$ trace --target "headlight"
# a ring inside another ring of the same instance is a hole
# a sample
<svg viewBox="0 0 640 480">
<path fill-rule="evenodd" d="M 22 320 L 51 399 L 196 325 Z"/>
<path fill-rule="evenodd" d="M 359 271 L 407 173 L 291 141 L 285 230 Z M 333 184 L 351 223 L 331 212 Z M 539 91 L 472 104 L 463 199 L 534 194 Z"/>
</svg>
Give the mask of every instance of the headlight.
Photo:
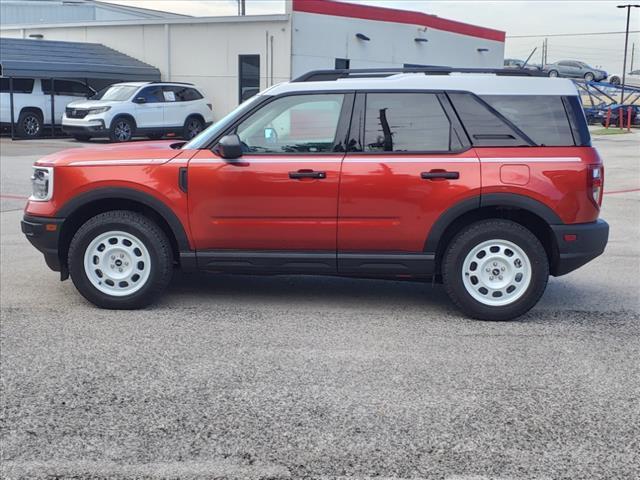
<svg viewBox="0 0 640 480">
<path fill-rule="evenodd" d="M 103 113 L 108 111 L 112 107 L 108 106 L 104 106 L 106 107 L 102 107 L 89 109 L 88 113 L 89 115 Z"/>
<path fill-rule="evenodd" d="M 32 195 L 29 200 L 36 201 L 47 201 L 51 199 L 53 191 L 53 167 L 40 167 L 34 166 L 34 171 L 31 178 L 32 186 Z"/>
</svg>

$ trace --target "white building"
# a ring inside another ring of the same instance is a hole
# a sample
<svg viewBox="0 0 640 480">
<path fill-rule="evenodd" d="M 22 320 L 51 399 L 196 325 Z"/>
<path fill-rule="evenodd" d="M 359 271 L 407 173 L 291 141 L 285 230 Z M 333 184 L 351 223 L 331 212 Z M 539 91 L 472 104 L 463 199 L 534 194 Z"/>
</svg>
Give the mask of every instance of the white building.
<svg viewBox="0 0 640 480">
<path fill-rule="evenodd" d="M 18 38 L 40 37 L 49 40 L 60 40 L 103 44 L 159 68 L 165 80 L 191 82 L 200 86 L 211 100 L 217 118 L 234 108 L 242 98 L 246 98 L 259 90 L 315 69 L 383 67 L 396 67 L 408 65 L 440 65 L 447 66 L 501 68 L 504 56 L 504 32 L 445 19 L 428 14 L 324 0 L 286 0 L 286 14 L 233 17 L 177 17 L 42 24 L 1 25 L 0 36 Z"/>
<path fill-rule="evenodd" d="M 187 16 L 178 14 L 108 3 L 95 0 L 0 0 L 0 20 L 3 26 L 8 25 L 19 25 L 40 23 L 44 24 L 89 22 L 100 21 L 112 21 L 166 18 L 181 18 Z"/>
</svg>

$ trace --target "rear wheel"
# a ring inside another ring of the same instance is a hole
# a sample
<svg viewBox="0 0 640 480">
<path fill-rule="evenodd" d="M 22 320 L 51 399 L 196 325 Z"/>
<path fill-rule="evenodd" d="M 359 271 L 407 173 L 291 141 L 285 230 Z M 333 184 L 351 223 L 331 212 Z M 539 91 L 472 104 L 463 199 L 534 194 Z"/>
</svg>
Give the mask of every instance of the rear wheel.
<svg viewBox="0 0 640 480">
<path fill-rule="evenodd" d="M 172 276 L 173 261 L 170 243 L 163 231 L 152 221 L 143 215 L 129 211 L 110 211 L 95 216 L 82 225 L 73 238 L 69 249 L 68 264 L 72 280 L 77 289 L 85 298 L 99 307 L 111 309 L 133 309 L 143 307 L 153 302 L 157 296 L 165 290 Z"/>
<path fill-rule="evenodd" d="M 17 126 L 17 132 L 20 137 L 31 138 L 36 138 L 41 135 L 43 123 L 42 116 L 37 112 L 31 110 L 27 110 L 20 113 Z"/>
<path fill-rule="evenodd" d="M 544 292 L 548 280 L 549 268 L 546 252 L 537 237 L 526 228 L 512 221 L 495 219 L 477 222 L 464 229 L 456 235 L 445 252 L 442 267 L 443 281 L 448 294 L 454 303 L 469 316 L 483 320 L 511 320 L 527 312 L 536 304 Z"/>
<path fill-rule="evenodd" d="M 551 70 L 548 72 L 548 76 L 551 77 L 558 77 L 559 75 L 558 71 L 556 70 Z"/>
<path fill-rule="evenodd" d="M 183 129 L 183 139 L 190 140 L 199 134 L 204 128 L 204 123 L 200 118 L 196 117 L 189 117 L 185 122 Z"/>
<path fill-rule="evenodd" d="M 110 137 L 111 141 L 116 142 L 125 142 L 130 141 L 133 136 L 134 130 L 134 125 L 131 119 L 125 118 L 116 118 L 112 123 L 110 129 Z"/>
</svg>

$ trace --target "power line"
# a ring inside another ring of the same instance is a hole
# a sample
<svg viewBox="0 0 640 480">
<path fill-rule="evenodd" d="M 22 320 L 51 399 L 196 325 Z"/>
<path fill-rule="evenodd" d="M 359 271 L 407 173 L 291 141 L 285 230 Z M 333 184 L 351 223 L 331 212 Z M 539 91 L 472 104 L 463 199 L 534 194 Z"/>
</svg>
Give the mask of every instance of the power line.
<svg viewBox="0 0 640 480">
<path fill-rule="evenodd" d="M 615 31 L 613 32 L 599 32 L 577 33 L 548 34 L 530 35 L 521 35 L 511 36 L 507 35 L 506 38 L 531 38 L 554 37 L 579 36 L 590 36 L 603 35 L 624 34 L 627 32 L 623 31 Z M 640 33 L 640 30 L 632 30 L 628 33 Z"/>
</svg>

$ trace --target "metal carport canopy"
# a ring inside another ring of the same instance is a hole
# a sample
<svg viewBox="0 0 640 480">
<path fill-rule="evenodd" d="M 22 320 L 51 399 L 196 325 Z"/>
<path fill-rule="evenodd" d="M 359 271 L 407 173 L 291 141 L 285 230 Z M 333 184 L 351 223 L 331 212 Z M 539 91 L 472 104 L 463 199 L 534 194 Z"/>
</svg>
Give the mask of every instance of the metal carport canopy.
<svg viewBox="0 0 640 480">
<path fill-rule="evenodd" d="M 122 81 L 159 81 L 161 77 L 160 71 L 154 67 L 101 44 L 27 39 L 0 38 L 0 74 L 5 77 L 88 79 L 116 79 Z"/>
</svg>

